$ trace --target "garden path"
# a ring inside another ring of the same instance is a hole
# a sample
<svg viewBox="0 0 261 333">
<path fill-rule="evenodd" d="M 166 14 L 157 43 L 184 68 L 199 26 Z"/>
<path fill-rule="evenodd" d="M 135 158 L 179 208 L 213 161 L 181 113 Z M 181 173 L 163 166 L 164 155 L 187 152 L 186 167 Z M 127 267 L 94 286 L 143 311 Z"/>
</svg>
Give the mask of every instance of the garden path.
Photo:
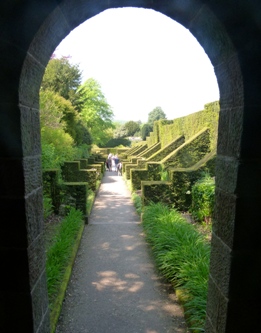
<svg viewBox="0 0 261 333">
<path fill-rule="evenodd" d="M 183 333 L 187 332 L 183 312 L 170 286 L 162 281 L 157 274 L 150 252 L 145 240 L 139 218 L 131 200 L 131 195 L 122 177 L 115 172 L 106 171 L 96 198 L 89 222 L 85 228 L 74 266 L 72 274 L 57 327 L 56 333 Z"/>
</svg>

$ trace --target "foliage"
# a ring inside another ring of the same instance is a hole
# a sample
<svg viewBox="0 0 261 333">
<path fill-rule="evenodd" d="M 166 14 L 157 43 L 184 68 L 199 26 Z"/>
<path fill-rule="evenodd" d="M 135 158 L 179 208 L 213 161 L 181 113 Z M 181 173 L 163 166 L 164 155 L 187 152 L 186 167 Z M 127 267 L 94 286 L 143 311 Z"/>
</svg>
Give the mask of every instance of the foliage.
<svg viewBox="0 0 261 333">
<path fill-rule="evenodd" d="M 60 226 L 57 231 L 52 244 L 47 250 L 46 270 L 47 276 L 47 281 L 48 293 L 50 304 L 52 310 L 53 303 L 58 293 L 59 288 L 64 275 L 65 270 L 68 264 L 71 257 L 72 250 L 74 246 L 76 238 L 79 232 L 80 228 L 83 223 L 83 216 L 81 212 L 73 208 L 70 211 L 66 218 L 62 221 Z"/>
<path fill-rule="evenodd" d="M 115 129 L 114 134 L 114 138 L 118 139 L 119 138 L 124 138 L 128 135 L 127 130 L 125 126 L 126 125 L 123 125 L 119 126 Z"/>
<path fill-rule="evenodd" d="M 122 146 L 127 147 L 131 145 L 131 144 L 130 140 L 122 138 L 116 138 L 118 139 L 114 138 L 116 139 L 111 139 L 105 144 L 100 146 L 104 148 L 109 147 L 115 147 Z"/>
<path fill-rule="evenodd" d="M 195 220 L 202 222 L 202 221 L 209 222 L 213 214 L 215 198 L 215 181 L 213 177 L 212 177 L 207 173 L 193 185 L 191 193 L 192 194 L 192 198 L 191 213 Z"/>
<path fill-rule="evenodd" d="M 81 72 L 78 65 L 72 65 L 66 57 L 63 57 L 59 59 L 55 58 L 50 60 L 46 68 L 45 73 L 43 77 L 41 88 L 43 90 L 50 90 L 58 94 L 64 98 L 71 101 L 72 105 L 78 108 L 79 102 L 79 98 L 77 94 L 77 90 L 80 85 L 81 81 Z"/>
<path fill-rule="evenodd" d="M 139 132 L 140 128 L 140 124 L 137 122 L 133 121 L 129 121 L 124 124 L 124 128 L 126 129 L 127 135 L 128 136 L 133 136 L 135 133 Z"/>
<path fill-rule="evenodd" d="M 153 128 L 150 124 L 147 123 L 143 125 L 141 129 L 141 134 L 142 140 L 146 140 L 146 137 L 149 136 L 150 132 L 152 132 Z"/>
<path fill-rule="evenodd" d="M 80 112 L 82 122 L 89 130 L 93 139 L 93 142 L 98 145 L 106 143 L 110 137 L 107 132 L 107 130 L 114 127 L 112 122 L 113 114 L 112 110 L 110 106 L 107 102 L 101 90 L 99 83 L 95 80 L 91 78 L 86 81 L 78 90 L 78 92 L 81 96 L 80 100 L 82 105 L 81 114 Z"/>
<path fill-rule="evenodd" d="M 87 204 L 87 212 L 89 216 L 91 212 L 91 211 L 95 198 L 95 192 L 90 189 L 88 189 Z"/>
<path fill-rule="evenodd" d="M 83 124 L 82 120 L 79 120 L 76 125 L 76 132 L 75 141 L 77 145 L 85 144 L 90 146 L 93 142 L 93 140 L 90 132 L 86 126 L 86 125 Z"/>
<path fill-rule="evenodd" d="M 132 200 L 136 209 L 137 212 L 140 216 L 142 212 L 142 203 L 141 196 L 134 192 L 132 194 Z"/>
<path fill-rule="evenodd" d="M 207 292 L 207 288 L 209 272 L 210 244 L 204 240 L 204 237 L 176 211 L 158 203 L 149 205 L 144 207 L 143 218 L 143 225 L 147 239 L 151 245 L 157 266 L 165 278 L 173 284 L 174 288 L 178 289 L 190 327 L 194 327 L 193 332 L 198 332 L 203 330 L 205 319 Z"/>
<path fill-rule="evenodd" d="M 41 128 L 45 127 L 54 128 L 52 129 L 62 128 L 74 138 L 76 137 L 76 128 L 77 120 L 79 117 L 75 109 L 72 105 L 70 101 L 66 99 L 54 92 L 49 90 L 42 90 L 40 93 L 40 112 Z"/>
<path fill-rule="evenodd" d="M 48 218 L 53 212 L 53 210 L 52 199 L 45 195 L 43 197 L 43 201 L 44 215 L 44 219 Z"/>
<path fill-rule="evenodd" d="M 160 170 L 159 172 L 161 179 L 159 180 L 163 181 L 167 181 L 171 180 L 169 178 L 169 174 L 167 170 L 165 169 L 164 169 L 163 165 L 160 165 Z"/>
<path fill-rule="evenodd" d="M 41 132 L 42 146 L 42 164 L 43 168 L 54 168 L 59 167 L 67 160 L 73 160 L 75 155 L 76 151 L 73 145 L 74 142 L 71 136 L 62 129 L 54 129 L 46 127 L 47 128 L 42 128 Z"/>
<path fill-rule="evenodd" d="M 161 107 L 157 106 L 159 107 L 154 108 L 148 115 L 148 123 L 152 128 L 153 126 L 154 122 L 161 119 L 166 119 L 166 116 Z"/>
<path fill-rule="evenodd" d="M 58 128 L 62 128 L 64 127 L 64 123 L 62 121 L 63 113 L 62 108 L 61 106 L 64 99 L 59 95 L 54 92 L 48 90 L 46 91 L 41 91 L 40 94 L 40 120 L 41 128 L 43 127 Z"/>
<path fill-rule="evenodd" d="M 82 144 L 80 145 L 76 147 L 75 146 L 74 152 L 75 150 L 75 159 L 80 159 L 85 158 L 85 159 L 89 157 L 90 155 L 91 146 L 90 146 L 86 144 Z"/>
</svg>

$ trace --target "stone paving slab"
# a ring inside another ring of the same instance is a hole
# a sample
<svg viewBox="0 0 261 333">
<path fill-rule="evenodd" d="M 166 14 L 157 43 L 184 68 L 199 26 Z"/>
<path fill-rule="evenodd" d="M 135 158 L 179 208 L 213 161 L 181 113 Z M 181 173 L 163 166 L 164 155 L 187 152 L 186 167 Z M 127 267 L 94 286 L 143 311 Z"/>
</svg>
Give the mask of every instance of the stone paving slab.
<svg viewBox="0 0 261 333">
<path fill-rule="evenodd" d="M 115 173 L 106 172 L 98 194 L 89 221 L 91 222 L 85 228 L 66 295 L 56 332 L 61 333 L 175 333 L 183 333 L 187 332 L 182 309 L 177 302 L 175 294 L 170 290 L 169 285 L 163 283 L 156 273 L 149 249 L 145 241 L 140 220 L 132 203 L 130 194 L 123 179 Z"/>
</svg>

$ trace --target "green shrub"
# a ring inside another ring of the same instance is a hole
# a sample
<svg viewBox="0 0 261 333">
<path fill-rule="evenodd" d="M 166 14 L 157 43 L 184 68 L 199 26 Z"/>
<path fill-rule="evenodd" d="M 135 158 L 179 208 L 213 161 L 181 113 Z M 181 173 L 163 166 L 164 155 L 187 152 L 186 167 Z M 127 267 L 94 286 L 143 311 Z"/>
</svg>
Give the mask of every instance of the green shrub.
<svg viewBox="0 0 261 333">
<path fill-rule="evenodd" d="M 208 174 L 206 174 L 193 185 L 191 193 L 192 194 L 192 198 L 191 213 L 194 219 L 201 222 L 203 221 L 208 222 L 210 221 L 213 214 L 215 198 L 215 179 Z"/>
<path fill-rule="evenodd" d="M 209 270 L 210 246 L 209 242 L 205 241 L 203 236 L 176 211 L 167 207 L 160 203 L 144 206 L 143 219 L 143 225 L 148 242 L 151 244 L 157 267 L 164 277 L 179 291 L 180 297 L 184 307 L 188 323 L 193 332 L 199 332 L 203 330 L 205 319 L 206 310 L 207 290 Z"/>
</svg>

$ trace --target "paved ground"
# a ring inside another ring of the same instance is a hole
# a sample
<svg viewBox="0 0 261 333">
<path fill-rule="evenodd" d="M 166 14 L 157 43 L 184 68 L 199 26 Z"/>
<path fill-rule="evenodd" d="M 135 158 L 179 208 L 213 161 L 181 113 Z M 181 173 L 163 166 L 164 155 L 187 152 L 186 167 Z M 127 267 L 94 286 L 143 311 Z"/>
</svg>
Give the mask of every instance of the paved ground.
<svg viewBox="0 0 261 333">
<path fill-rule="evenodd" d="M 113 172 L 107 171 L 97 196 L 89 222 L 85 229 L 74 267 L 71 280 L 68 287 L 56 333 L 176 333 L 183 333 L 187 331 L 182 311 L 176 300 L 175 295 L 168 286 L 162 282 L 155 272 L 153 261 L 143 235 L 139 217 L 136 213 L 131 200 L 131 196 L 122 177 Z"/>
</svg>

